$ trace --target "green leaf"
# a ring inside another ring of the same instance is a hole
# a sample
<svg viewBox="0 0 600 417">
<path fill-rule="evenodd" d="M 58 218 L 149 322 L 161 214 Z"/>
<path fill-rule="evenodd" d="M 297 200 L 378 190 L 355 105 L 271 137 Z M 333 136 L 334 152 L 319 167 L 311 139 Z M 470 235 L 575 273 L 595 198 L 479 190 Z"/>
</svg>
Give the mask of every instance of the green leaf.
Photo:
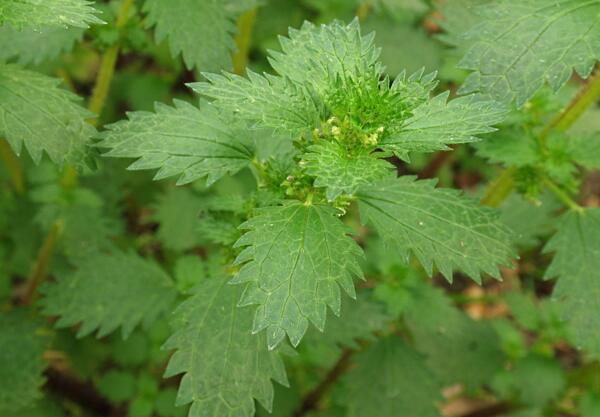
<svg viewBox="0 0 600 417">
<path fill-rule="evenodd" d="M 405 157 L 406 153 L 411 151 L 426 152 L 449 149 L 448 145 L 462 143 L 474 142 L 479 140 L 478 135 L 495 131 L 496 129 L 490 126 L 500 123 L 505 117 L 507 112 L 505 107 L 493 101 L 484 100 L 480 97 L 473 95 L 459 98 L 448 101 L 449 92 L 444 92 L 415 108 L 412 116 L 405 121 L 398 131 L 385 138 L 381 144 L 383 149 L 392 151 L 400 157 Z"/>
<path fill-rule="evenodd" d="M 55 402 L 45 397 L 27 408 L 21 409 L 15 413 L 11 413 L 10 417 L 64 417 L 64 409 Z"/>
<path fill-rule="evenodd" d="M 160 196 L 155 206 L 155 212 L 153 216 L 153 220 L 159 223 L 159 227 L 156 236 L 166 249 L 177 251 L 182 251 L 191 249 L 199 245 L 202 241 L 202 237 L 199 231 L 199 214 L 204 205 L 202 199 L 189 188 L 177 187 L 179 188 L 172 188 Z"/>
<path fill-rule="evenodd" d="M 439 417 L 435 402 L 441 400 L 441 388 L 425 365 L 424 358 L 410 347 L 403 343 L 399 337 L 391 336 L 378 341 L 356 357 L 356 364 L 346 376 L 347 395 L 343 404 L 348 406 L 348 417 L 365 417 L 369 416 L 390 417 L 404 416 Z"/>
<path fill-rule="evenodd" d="M 343 194 L 348 195 L 354 195 L 360 186 L 375 182 L 390 175 L 394 169 L 392 165 L 386 161 L 378 158 L 376 154 L 371 153 L 368 149 L 362 148 L 357 151 L 355 155 L 351 155 L 342 145 L 336 142 L 319 142 L 315 145 L 311 146 L 303 158 L 306 163 L 306 173 L 317 178 L 314 182 L 314 187 L 326 187 L 326 198 L 331 201 Z"/>
<path fill-rule="evenodd" d="M 172 107 L 156 103 L 156 113 L 142 112 L 128 113 L 129 120 L 121 121 L 109 126 L 107 131 L 102 133 L 99 146 L 111 149 L 104 155 L 112 157 L 140 158 L 128 168 L 134 170 L 160 168 L 154 179 L 161 179 L 181 174 L 177 182 L 178 186 L 206 176 L 208 185 L 227 174 L 233 174 L 248 165 L 253 153 L 249 144 L 243 140 L 248 136 L 242 130 L 232 126 L 232 121 L 227 119 L 223 112 L 216 109 L 211 104 L 203 102 L 200 109 L 177 99 Z"/>
<path fill-rule="evenodd" d="M 405 317 L 406 323 L 412 334 L 416 349 L 426 357 L 428 366 L 445 386 L 457 383 L 461 383 L 472 389 L 490 381 L 495 374 L 502 369 L 504 358 L 501 350 L 499 338 L 489 322 L 472 320 L 464 313 L 452 305 L 450 299 L 440 290 L 426 284 L 421 284 L 419 289 L 413 294 L 413 301 L 406 313 Z"/>
<path fill-rule="evenodd" d="M 252 315 L 248 310 L 237 307 L 242 288 L 228 285 L 226 278 L 205 279 L 198 287 L 196 294 L 183 303 L 176 311 L 173 326 L 175 332 L 163 347 L 167 349 L 176 349 L 168 365 L 165 377 L 185 373 L 181 381 L 176 405 L 192 403 L 189 417 L 253 417 L 255 410 L 254 398 L 270 412 L 273 400 L 273 390 L 271 379 L 287 386 L 287 379 L 282 361 L 277 352 L 271 352 L 266 349 L 264 335 L 251 335 Z"/>
<path fill-rule="evenodd" d="M 33 29 L 29 28 L 21 30 L 17 30 L 10 26 L 2 26 L 0 29 L 0 60 L 16 59 L 19 64 L 23 65 L 32 64 L 37 65 L 47 60 L 50 60 L 65 52 L 72 50 L 76 42 L 80 41 L 83 37 L 84 30 L 80 28 L 49 27 L 45 27 L 41 29 Z M 40 44 L 43 44 L 43 48 L 39 48 Z"/>
<path fill-rule="evenodd" d="M 600 312 L 600 209 L 590 208 L 581 213 L 575 212 L 569 212 L 561 218 L 557 232 L 545 247 L 545 252 L 555 252 L 554 258 L 546 273 L 546 278 L 559 277 L 553 292 L 553 299 L 560 305 L 561 315 L 568 325 L 572 332 L 574 340 L 578 347 L 586 350 L 595 357 L 600 357 L 600 331 L 597 325 L 597 318 Z"/>
<path fill-rule="evenodd" d="M 93 1 L 83 0 L 0 0 L 0 25 L 10 24 L 15 28 L 20 30 L 24 28 L 36 28 L 47 25 L 64 27 L 71 26 L 86 28 L 91 24 L 100 24 L 105 23 L 95 16 L 99 12 L 92 7 Z"/>
<path fill-rule="evenodd" d="M 358 194 L 361 217 L 363 224 L 370 223 L 387 243 L 400 252 L 405 259 L 411 250 L 431 276 L 434 264 L 447 279 L 451 282 L 453 270 L 458 269 L 464 272 L 476 281 L 480 282 L 480 273 L 484 272 L 499 279 L 498 265 L 508 264 L 514 253 L 510 245 L 511 232 L 498 220 L 498 213 L 490 208 L 479 207 L 475 200 L 462 196 L 454 190 L 435 188 L 436 180 L 418 181 L 413 177 L 404 177 L 379 182 L 376 186 L 362 188 Z"/>
<path fill-rule="evenodd" d="M 384 330 L 393 319 L 390 315 L 386 314 L 382 305 L 377 302 L 372 300 L 370 292 L 363 292 L 358 294 L 356 300 L 344 296 L 342 303 L 343 316 L 333 316 L 329 318 L 325 332 L 321 332 L 314 328 L 309 329 L 306 335 L 306 341 L 302 346 L 312 347 L 319 345 L 325 345 L 328 347 L 345 347 L 359 350 L 360 346 L 356 341 L 372 341 L 376 340 L 374 332 Z"/>
<path fill-rule="evenodd" d="M 561 397 L 561 393 L 564 389 L 566 384 L 566 377 L 561 365 L 557 360 L 533 354 L 516 361 L 510 371 L 504 371 L 497 376 L 492 383 L 494 390 L 506 398 L 518 398 L 520 403 L 530 406 L 538 406 L 542 407 L 551 401 Z"/>
<path fill-rule="evenodd" d="M 520 107 L 547 82 L 555 92 L 570 79 L 573 67 L 582 78 L 589 76 L 596 62 L 600 57 L 600 37 L 596 36 L 600 28 L 600 0 L 524 0 L 517 3 L 510 0 L 499 0 L 478 8 L 480 20 L 465 36 L 474 42 L 460 63 L 460 67 L 474 71 L 460 88 L 461 93 L 480 91 L 502 102 L 515 101 Z"/>
<path fill-rule="evenodd" d="M 7 140 L 16 154 L 20 155 L 23 143 L 36 164 L 40 162 L 44 151 L 48 154 L 51 160 L 60 165 L 67 163 L 80 167 L 84 166 L 84 162 L 90 137 L 95 133 L 95 129 L 84 120 L 94 116 L 78 104 L 79 98 L 70 92 L 58 87 L 60 81 L 38 73 L 22 69 L 15 65 L 0 65 L 0 135 Z"/>
<path fill-rule="evenodd" d="M 157 265 L 134 254 L 114 253 L 99 253 L 78 262 L 76 271 L 69 275 L 60 276 L 55 283 L 42 286 L 43 297 L 42 302 L 44 315 L 61 316 L 56 323 L 57 327 L 66 327 L 81 323 L 77 333 L 78 337 L 83 337 L 98 329 L 98 337 L 102 337 L 122 326 L 122 337 L 127 337 L 135 327 L 141 323 L 147 326 L 154 322 L 157 317 L 169 310 L 176 296 L 172 281 Z"/>
<path fill-rule="evenodd" d="M 40 389 L 44 381 L 42 373 L 46 366 L 42 355 L 48 344 L 41 323 L 34 320 L 29 316 L 30 312 L 22 310 L 0 313 L 0 373 L 0 377 L 3 382 L 0 386 L 0 415 L 14 415 L 18 411 L 30 407 L 41 395 Z"/>
<path fill-rule="evenodd" d="M 600 411 L 600 394 L 591 392 L 589 392 L 583 395 L 579 403 L 579 409 L 582 417 L 593 417 L 599 415 Z"/>
<path fill-rule="evenodd" d="M 236 247 L 245 247 L 235 262 L 243 265 L 232 282 L 238 284 L 245 283 L 245 290 L 240 302 L 241 306 L 258 304 L 253 327 L 255 333 L 267 328 L 267 342 L 270 349 L 274 348 L 288 335 L 292 344 L 297 346 L 307 330 L 309 321 L 322 331 L 325 325 L 327 305 L 338 316 L 340 312 L 340 286 L 354 298 L 353 276 L 362 276 L 358 260 L 363 252 L 348 235 L 349 231 L 337 217 L 335 210 L 327 206 L 304 204 L 300 202 L 292 202 L 283 206 L 267 207 L 259 210 L 257 215 L 240 227 L 250 230 L 236 242 Z"/>
<path fill-rule="evenodd" d="M 321 96 L 326 95 L 339 79 L 357 81 L 361 77 L 380 74 L 382 69 L 381 65 L 377 63 L 380 51 L 373 46 L 374 33 L 362 37 L 358 18 L 346 25 L 336 20 L 330 24 L 318 27 L 306 21 L 300 30 L 290 28 L 288 37 L 279 37 L 282 52 L 270 51 L 270 63 L 277 73 L 290 79 L 301 86 L 310 86 Z"/>
<path fill-rule="evenodd" d="M 590 170 L 600 169 L 600 133 L 584 136 L 578 136 L 567 139 L 569 144 L 570 152 L 575 162 L 580 165 Z"/>
<path fill-rule="evenodd" d="M 224 6 L 221 0 L 171 0 L 167 2 L 163 0 L 146 0 L 143 9 L 147 14 L 147 27 L 155 26 L 155 37 L 158 44 L 167 38 L 171 52 L 175 56 L 181 54 L 188 69 L 197 68 L 203 71 L 210 71 L 214 72 L 231 67 L 231 52 L 235 46 L 232 35 L 235 30 L 234 18 L 236 14 Z"/>
<path fill-rule="evenodd" d="M 309 94 L 304 87 L 295 85 L 285 78 L 269 75 L 262 76 L 248 69 L 246 78 L 233 74 L 220 75 L 204 73 L 209 82 L 191 83 L 190 87 L 198 93 L 214 99 L 217 106 L 231 112 L 237 116 L 254 124 L 293 134 L 297 134 L 314 128 L 320 118 L 321 111 L 317 100 Z"/>
</svg>

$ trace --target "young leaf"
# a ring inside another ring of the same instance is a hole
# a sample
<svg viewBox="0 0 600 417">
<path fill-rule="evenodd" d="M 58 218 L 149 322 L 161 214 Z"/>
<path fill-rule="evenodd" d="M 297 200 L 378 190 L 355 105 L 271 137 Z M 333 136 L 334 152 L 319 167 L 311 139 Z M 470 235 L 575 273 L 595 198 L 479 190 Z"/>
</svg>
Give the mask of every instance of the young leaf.
<svg viewBox="0 0 600 417">
<path fill-rule="evenodd" d="M 495 131 L 492 125 L 499 123 L 503 120 L 507 112 L 505 107 L 493 101 L 484 100 L 480 97 L 474 95 L 463 97 L 448 101 L 449 92 L 445 92 L 422 104 L 414 109 L 412 117 L 408 118 L 397 130 L 383 140 L 380 146 L 384 149 L 392 151 L 402 158 L 410 151 L 427 152 L 449 149 L 447 145 L 452 144 L 473 142 L 479 140 L 476 136 Z"/>
<path fill-rule="evenodd" d="M 206 176 L 208 184 L 212 184 L 224 175 L 235 173 L 247 165 L 253 154 L 250 145 L 243 140 L 246 136 L 243 131 L 235 129 L 223 113 L 204 101 L 199 109 L 182 101 L 176 100 L 173 107 L 156 103 L 156 113 L 142 112 L 129 113 L 129 120 L 118 122 L 109 126 L 107 131 L 102 132 L 100 146 L 111 150 L 104 155 L 111 157 L 140 158 L 128 168 L 134 170 L 160 168 L 154 179 L 161 179 L 181 174 L 176 184 L 181 185 Z"/>
<path fill-rule="evenodd" d="M 288 335 L 293 345 L 297 346 L 307 330 L 309 321 L 322 331 L 325 324 L 327 306 L 331 307 L 337 316 L 340 312 L 340 286 L 349 294 L 354 297 L 353 275 L 362 276 L 358 262 L 362 252 L 358 246 L 348 235 L 348 230 L 336 216 L 333 208 L 321 205 L 311 205 L 291 201 L 288 205 L 263 208 L 252 218 L 240 227 L 250 230 L 237 241 L 236 247 L 246 247 L 237 258 L 236 264 L 244 264 L 232 282 L 237 284 L 246 283 L 245 290 L 240 302 L 241 306 L 255 304 L 259 305 L 255 315 L 253 333 L 267 328 L 267 342 L 270 349 L 274 348 Z"/>
<path fill-rule="evenodd" d="M 169 362 L 165 377 L 185 373 L 181 381 L 176 405 L 192 403 L 189 417 L 253 417 L 255 410 L 254 399 L 258 400 L 267 410 L 271 411 L 273 399 L 272 379 L 284 385 L 288 385 L 284 367 L 278 353 L 268 351 L 265 346 L 265 339 L 263 335 L 257 336 L 251 334 L 252 316 L 248 310 L 237 307 L 237 303 L 241 294 L 241 288 L 228 285 L 226 278 L 219 277 L 205 280 L 198 286 L 194 295 L 182 304 L 176 311 L 173 325 L 175 332 L 166 343 L 164 349 L 177 349 Z"/>
<path fill-rule="evenodd" d="M 435 188 L 436 180 L 416 181 L 414 177 L 404 177 L 386 180 L 372 187 L 364 187 L 357 193 L 362 222 L 373 225 L 381 237 L 405 257 L 411 250 L 431 276 L 433 263 L 447 279 L 451 282 L 453 269 L 460 269 L 476 281 L 480 282 L 480 273 L 485 272 L 499 279 L 498 265 L 507 264 L 513 254 L 510 244 L 511 235 L 508 229 L 501 224 L 495 211 L 488 208 L 479 207 L 476 201 L 462 196 L 455 191 Z"/>
<path fill-rule="evenodd" d="M 66 327 L 81 323 L 77 335 L 83 337 L 98 329 L 98 337 L 102 337 L 122 326 L 122 336 L 126 338 L 138 324 L 148 325 L 171 307 L 176 295 L 171 279 L 155 264 L 132 253 L 128 254 L 116 252 L 110 253 L 100 253 L 79 261 L 75 272 L 58 278 L 56 283 L 45 285 L 42 289 L 44 296 L 42 302 L 44 314 L 52 316 L 61 316 L 56 325 L 60 327 Z"/>
<path fill-rule="evenodd" d="M 158 44 L 167 38 L 172 54 L 175 56 L 181 53 L 186 66 L 190 69 L 195 67 L 203 71 L 210 71 L 214 72 L 231 67 L 230 52 L 235 47 L 232 35 L 235 29 L 234 21 L 235 14 L 226 8 L 221 0 L 171 0 L 167 2 L 163 0 L 146 0 L 143 10 L 147 13 L 147 27 L 155 26 L 155 36 Z"/>
<path fill-rule="evenodd" d="M 38 28 L 41 26 L 58 26 L 62 27 L 71 26 L 86 28 L 91 24 L 100 24 L 105 23 L 95 15 L 99 12 L 91 6 L 93 2 L 85 0 L 0 0 L 0 25 L 10 24 L 15 28 L 20 30 L 26 28 Z"/>
<path fill-rule="evenodd" d="M 569 212 L 562 217 L 557 233 L 548 243 L 545 252 L 555 252 L 554 258 L 546 273 L 546 278 L 559 277 L 553 292 L 553 299 L 559 303 L 562 317 L 568 324 L 573 333 L 573 337 L 578 346 L 586 350 L 595 357 L 600 357 L 600 332 L 597 325 L 597 320 L 600 310 L 600 209 L 590 208 L 581 213 Z"/>
<path fill-rule="evenodd" d="M 191 83 L 190 87 L 198 93 L 214 99 L 217 106 L 223 108 L 241 118 L 262 127 L 268 127 L 278 131 L 284 131 L 293 134 L 299 134 L 304 131 L 311 130 L 317 125 L 321 111 L 317 100 L 302 86 L 295 85 L 285 78 L 269 75 L 262 76 L 249 70 L 246 78 L 233 74 L 218 75 L 214 74 L 204 74 L 210 82 Z"/>
<path fill-rule="evenodd" d="M 40 323 L 33 320 L 29 317 L 27 311 L 18 310 L 0 313 L 0 369 L 0 377 L 3 382 L 0 386 L 0 415 L 13 416 L 18 410 L 30 407 L 41 395 L 40 389 L 44 381 L 42 373 L 46 366 L 42 355 L 47 346 L 47 341 Z"/>
<path fill-rule="evenodd" d="M 20 154 L 23 142 L 35 163 L 39 163 L 45 150 L 53 162 L 61 165 L 65 162 L 80 167 L 84 166 L 88 142 L 96 130 L 84 120 L 94 116 L 78 104 L 79 98 L 68 91 L 58 87 L 59 81 L 38 73 L 22 69 L 15 65 L 0 65 L 0 135 L 7 140 L 16 154 Z"/>
<path fill-rule="evenodd" d="M 410 347 L 402 342 L 399 337 L 391 336 L 378 341 L 356 357 L 356 365 L 347 375 L 345 379 L 348 387 L 347 394 L 344 403 L 348 408 L 348 417 L 364 417 L 368 416 L 389 417 L 408 416 L 431 417 L 440 417 L 435 404 L 441 399 L 441 388 L 425 365 L 424 358 Z"/>
<path fill-rule="evenodd" d="M 364 148 L 358 150 L 356 155 L 351 155 L 337 142 L 322 142 L 310 147 L 309 152 L 303 156 L 306 166 L 306 173 L 317 178 L 314 182 L 314 187 L 326 187 L 326 198 L 331 201 L 343 194 L 352 195 L 363 185 L 375 182 L 388 176 L 393 172 L 393 166 L 385 160 L 379 159 L 377 155 Z"/>
<path fill-rule="evenodd" d="M 373 46 L 374 34 L 362 36 L 358 19 L 354 19 L 350 24 L 345 25 L 338 21 L 317 27 L 306 21 L 300 30 L 289 29 L 289 38 L 280 37 L 282 52 L 270 52 L 271 56 L 270 63 L 277 73 L 290 79 L 297 84 L 304 86 L 310 85 L 318 94 L 323 95 L 329 91 L 339 79 L 346 80 L 351 79 L 355 80 L 366 75 L 380 74 L 382 65 L 376 63 L 379 56 L 379 50 Z"/>
<path fill-rule="evenodd" d="M 47 60 L 55 58 L 62 53 L 72 50 L 76 42 L 80 41 L 83 37 L 84 30 L 80 28 L 73 28 L 55 27 L 51 26 L 38 29 L 33 29 L 29 28 L 21 30 L 17 30 L 10 26 L 2 26 L 0 29 L 0 60 L 16 59 L 19 64 L 23 65 L 32 64 L 37 65 Z M 43 43 L 43 48 L 38 47 Z"/>
<path fill-rule="evenodd" d="M 600 55 L 600 37 L 596 36 L 600 28 L 600 0 L 525 0 L 516 2 L 509 0 L 501 0 L 489 3 L 478 9 L 482 19 L 465 35 L 474 42 L 460 63 L 460 67 L 474 71 L 460 89 L 461 94 L 479 91 L 503 102 L 515 101 L 520 107 L 547 82 L 555 92 L 571 77 L 573 67 L 582 78 L 588 77 Z"/>
</svg>

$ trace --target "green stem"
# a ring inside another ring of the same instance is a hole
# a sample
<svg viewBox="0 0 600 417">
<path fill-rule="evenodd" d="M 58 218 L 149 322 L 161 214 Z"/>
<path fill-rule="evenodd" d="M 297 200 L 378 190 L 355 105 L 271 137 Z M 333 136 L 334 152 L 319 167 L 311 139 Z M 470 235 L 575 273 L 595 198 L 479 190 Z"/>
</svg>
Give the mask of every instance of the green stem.
<svg viewBox="0 0 600 417">
<path fill-rule="evenodd" d="M 88 106 L 88 109 L 93 113 L 100 116 L 104 107 L 110 88 L 111 83 L 113 78 L 120 47 L 120 42 L 118 42 L 106 50 L 102 55 L 100 68 L 98 72 L 96 80 Z M 134 0 L 123 0 L 118 11 L 116 21 L 115 27 L 119 30 L 123 28 L 127 22 L 129 17 L 129 12 Z M 99 119 L 94 119 L 91 123 L 95 125 Z"/>
<path fill-rule="evenodd" d="M 256 19 L 257 9 L 253 8 L 243 14 L 238 18 L 237 25 L 238 32 L 235 38 L 235 42 L 237 46 L 237 50 L 232 54 L 233 69 L 236 74 L 243 75 L 247 65 L 248 58 L 248 54 L 250 46 L 251 36 L 254 25 Z"/>
<path fill-rule="evenodd" d="M 514 174 L 517 170 L 513 167 L 504 169 L 499 176 L 495 180 L 491 182 L 489 186 L 486 190 L 480 202 L 483 205 L 494 207 L 498 207 L 508 196 L 511 192 L 514 186 Z"/>
<path fill-rule="evenodd" d="M 363 1 L 358 7 L 356 11 L 356 15 L 360 21 L 364 21 L 367 17 L 370 9 L 370 5 L 368 1 Z"/>
<path fill-rule="evenodd" d="M 254 158 L 251 163 L 250 168 L 254 176 L 257 183 L 258 188 L 262 188 L 266 186 L 267 181 L 267 177 L 266 172 L 264 165 L 259 162 L 257 158 Z"/>
<path fill-rule="evenodd" d="M 580 89 L 574 98 L 565 109 L 554 118 L 550 122 L 542 131 L 539 135 L 544 138 L 551 130 L 565 131 L 571 127 L 576 121 L 600 96 L 600 69 L 598 69 L 588 80 L 584 86 Z"/>
<path fill-rule="evenodd" d="M 545 146 L 545 138 L 552 130 L 561 131 L 565 131 L 572 126 L 587 109 L 587 108 L 600 98 L 600 70 L 597 70 L 582 87 L 571 101 L 568 106 L 549 122 L 542 130 L 537 138 L 543 151 Z M 504 170 L 497 179 L 491 182 L 481 201 L 482 204 L 496 207 L 507 198 L 514 187 L 514 179 L 513 177 L 516 170 L 513 166 Z"/>
<path fill-rule="evenodd" d="M 584 211 L 583 207 L 576 202 L 561 188 L 548 177 L 544 177 L 543 181 L 547 188 L 566 206 L 570 209 L 578 212 L 582 212 Z"/>
<path fill-rule="evenodd" d="M 109 48 L 102 54 L 100 66 L 88 105 L 88 109 L 98 117 L 90 120 L 89 123 L 96 126 L 106 102 L 114 74 L 115 69 L 120 47 L 120 42 L 118 42 Z M 118 11 L 115 26 L 119 30 L 123 28 L 127 22 L 129 17 L 129 12 L 135 0 L 123 0 Z M 78 177 L 77 172 L 72 166 L 66 166 L 60 181 L 62 186 L 66 188 L 72 188 L 76 186 Z"/>
<path fill-rule="evenodd" d="M 21 166 L 19 161 L 17 157 L 6 140 L 0 139 L 0 158 L 3 162 L 10 176 L 16 194 L 20 195 L 24 194 L 24 185 L 23 174 Z"/>
<path fill-rule="evenodd" d="M 57 221 L 51 226 L 50 230 L 43 243 L 39 251 L 31 274 L 29 278 L 26 290 L 23 299 L 23 303 L 28 306 L 35 298 L 36 290 L 45 277 L 48 264 L 54 250 L 56 242 L 62 230 L 63 226 L 61 221 Z"/>
</svg>

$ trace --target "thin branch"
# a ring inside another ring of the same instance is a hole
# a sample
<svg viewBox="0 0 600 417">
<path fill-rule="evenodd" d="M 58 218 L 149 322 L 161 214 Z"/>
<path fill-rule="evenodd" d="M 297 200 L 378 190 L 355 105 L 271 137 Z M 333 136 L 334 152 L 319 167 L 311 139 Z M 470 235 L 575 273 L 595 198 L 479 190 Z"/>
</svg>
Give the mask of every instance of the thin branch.
<svg viewBox="0 0 600 417">
<path fill-rule="evenodd" d="M 304 396 L 299 406 L 293 413 L 293 417 L 302 417 L 312 411 L 318 410 L 319 404 L 324 395 L 328 393 L 330 389 L 337 381 L 340 377 L 348 368 L 350 364 L 350 360 L 352 356 L 356 351 L 351 349 L 345 349 L 340 356 L 338 360 L 318 386 Z"/>
<path fill-rule="evenodd" d="M 545 137 L 552 131 L 565 131 L 569 129 L 587 109 L 591 105 L 600 97 L 600 69 L 593 74 L 581 88 L 566 108 L 548 123 L 542 130 L 538 136 L 538 141 L 543 147 L 545 142 Z M 498 178 L 491 182 L 482 199 L 481 204 L 495 207 L 502 203 L 508 196 L 514 187 L 514 179 L 513 177 L 516 170 L 513 166 L 502 171 Z"/>
<path fill-rule="evenodd" d="M 18 195 L 22 195 L 24 192 L 24 185 L 23 174 L 21 166 L 19 161 L 17 157 L 6 140 L 0 138 L 0 158 L 3 162 L 9 174 L 15 191 Z"/>
<path fill-rule="evenodd" d="M 101 60 L 101 64 L 88 106 L 88 109 L 99 117 L 102 113 L 114 74 L 116 63 L 120 48 L 120 41 L 106 50 L 102 56 Z M 117 30 L 123 29 L 129 18 L 129 12 L 134 0 L 123 0 L 118 11 L 115 26 Z M 94 119 L 90 122 L 95 125 L 98 119 Z"/>
<path fill-rule="evenodd" d="M 369 2 L 365 1 L 358 6 L 358 7 L 356 11 L 356 15 L 360 21 L 364 21 L 367 17 L 370 10 L 370 6 Z"/>
<path fill-rule="evenodd" d="M 514 175 L 516 171 L 515 167 L 510 167 L 503 170 L 499 176 L 489 184 L 488 188 L 485 191 L 480 203 L 487 206 L 494 207 L 498 207 L 508 196 L 511 192 L 514 186 Z"/>
<path fill-rule="evenodd" d="M 237 24 L 238 31 L 235 40 L 237 49 L 232 56 L 234 74 L 243 75 L 247 65 L 251 37 L 258 9 L 254 8 L 242 14 L 238 19 Z"/>
<path fill-rule="evenodd" d="M 36 294 L 36 290 L 45 277 L 48 264 L 54 250 L 56 242 L 63 228 L 61 221 L 56 221 L 51 227 L 39 251 L 33 268 L 30 276 L 28 280 L 27 285 L 23 299 L 23 304 L 29 305 L 34 301 Z"/>
<path fill-rule="evenodd" d="M 577 119 L 600 97 L 600 67 L 588 79 L 588 80 L 565 109 L 554 118 L 549 123 L 540 134 L 541 137 L 545 137 L 552 130 L 565 131 L 574 124 Z"/>
<path fill-rule="evenodd" d="M 45 388 L 52 393 L 56 394 L 62 398 L 66 398 L 82 407 L 86 412 L 90 411 L 99 416 L 108 416 L 125 415 L 117 411 L 108 400 L 98 393 L 92 383 L 82 381 L 74 376 L 50 366 L 45 372 L 46 380 Z"/>
<path fill-rule="evenodd" d="M 544 183 L 549 190 L 567 207 L 572 210 L 579 212 L 583 212 L 583 207 L 576 202 L 561 188 L 548 177 L 544 177 Z"/>
</svg>

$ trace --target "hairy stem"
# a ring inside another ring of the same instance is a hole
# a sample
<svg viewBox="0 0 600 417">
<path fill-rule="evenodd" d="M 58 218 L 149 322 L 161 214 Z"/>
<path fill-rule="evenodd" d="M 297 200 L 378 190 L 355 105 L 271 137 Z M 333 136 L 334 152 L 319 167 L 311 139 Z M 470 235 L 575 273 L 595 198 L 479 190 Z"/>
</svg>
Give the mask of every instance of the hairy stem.
<svg viewBox="0 0 600 417">
<path fill-rule="evenodd" d="M 62 230 L 63 226 L 61 221 L 57 221 L 51 226 L 50 230 L 43 243 L 39 251 L 31 274 L 28 281 L 25 293 L 23 297 L 23 304 L 30 305 L 35 298 L 36 290 L 45 277 L 48 264 L 54 250 L 56 242 Z"/>
<path fill-rule="evenodd" d="M 88 106 L 89 110 L 99 116 L 100 116 L 104 107 L 106 100 L 114 74 L 117 59 L 120 47 L 120 42 L 118 42 L 106 50 L 102 55 L 100 68 L 98 72 L 96 80 Z M 118 11 L 115 25 L 118 30 L 122 29 L 128 21 L 129 16 L 129 12 L 134 0 L 123 0 Z M 91 121 L 92 124 L 97 124 L 97 119 Z"/>
<path fill-rule="evenodd" d="M 565 109 L 562 111 L 543 128 L 538 137 L 538 141 L 542 147 L 546 145 L 544 138 L 552 131 L 565 131 L 572 126 L 587 109 L 587 108 L 600 98 L 600 69 L 596 71 L 581 88 Z M 508 196 L 514 187 L 514 180 L 513 176 L 516 171 L 514 167 L 504 169 L 497 179 L 491 182 L 482 199 L 480 204 L 496 207 L 502 203 Z M 573 208 L 570 204 L 566 206 Z M 565 203 L 567 201 L 560 199 Z"/>
<path fill-rule="evenodd" d="M 236 74 L 243 75 L 247 65 L 251 37 L 257 12 L 256 7 L 239 16 L 237 23 L 237 34 L 235 38 L 237 49 L 232 55 L 233 69 Z"/>
<path fill-rule="evenodd" d="M 338 359 L 334 366 L 331 368 L 323 380 L 311 391 L 304 396 L 299 406 L 293 413 L 293 417 L 302 417 L 309 413 L 318 409 L 319 403 L 323 397 L 337 381 L 342 374 L 347 370 L 350 364 L 350 360 L 355 351 L 351 349 L 345 349 Z"/>
<path fill-rule="evenodd" d="M 9 174 L 15 191 L 18 195 L 22 195 L 24 192 L 24 185 L 23 174 L 21 166 L 19 161 L 17 157 L 6 140 L 0 138 L 0 158 L 3 162 Z"/>
<path fill-rule="evenodd" d="M 579 212 L 583 212 L 584 208 L 576 202 L 561 188 L 548 177 L 544 177 L 544 183 L 549 190 L 567 207 L 572 210 Z"/>
</svg>

